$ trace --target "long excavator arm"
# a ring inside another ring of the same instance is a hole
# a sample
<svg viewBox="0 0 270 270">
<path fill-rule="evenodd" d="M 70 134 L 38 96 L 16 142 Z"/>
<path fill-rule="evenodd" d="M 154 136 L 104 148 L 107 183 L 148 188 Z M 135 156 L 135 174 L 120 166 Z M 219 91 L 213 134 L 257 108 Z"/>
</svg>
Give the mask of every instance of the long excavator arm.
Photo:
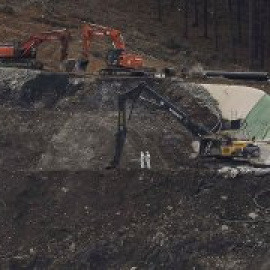
<svg viewBox="0 0 270 270">
<path fill-rule="evenodd" d="M 70 32 L 66 29 L 62 29 L 64 30 L 55 30 L 48 32 L 43 32 L 32 36 L 24 42 L 21 44 L 20 49 L 22 53 L 21 57 L 26 57 L 30 54 L 32 49 L 37 49 L 37 47 L 41 44 L 46 41 L 60 41 L 61 47 L 61 52 L 60 61 L 64 61 L 67 58 L 68 54 L 68 50 L 69 42 L 71 38 Z"/>
<path fill-rule="evenodd" d="M 140 97 L 142 93 L 146 93 L 149 98 L 153 99 L 158 107 L 163 110 L 168 112 L 182 124 L 192 135 L 196 137 L 200 137 L 210 133 L 210 131 L 203 125 L 198 124 L 192 121 L 187 115 L 187 114 L 178 108 L 166 99 L 151 88 L 144 82 L 143 82 L 131 90 L 118 96 L 118 127 L 116 135 L 115 153 L 112 162 L 108 168 L 115 168 L 119 166 L 126 138 L 127 132 L 127 124 L 126 105 L 129 100 L 134 104 Z"/>
<path fill-rule="evenodd" d="M 0 44 L 0 64 L 1 66 L 29 68 L 41 69 L 44 65 L 36 59 L 37 50 L 40 44 L 44 42 L 59 41 L 60 43 L 60 66 L 62 69 L 65 60 L 67 60 L 69 43 L 71 39 L 70 32 L 66 29 L 61 30 L 55 30 L 48 32 L 44 32 L 30 36 L 27 40 L 23 42 L 3 43 Z"/>
<path fill-rule="evenodd" d="M 123 38 L 120 31 L 119 30 L 95 24 L 85 23 L 82 26 L 82 30 L 83 50 L 83 56 L 87 59 L 89 55 L 89 51 L 91 44 L 92 38 L 95 36 L 104 37 L 108 37 L 110 38 L 115 49 L 118 49 L 125 50 L 126 48 Z"/>
<path fill-rule="evenodd" d="M 111 71 L 115 70 L 119 68 L 123 70 L 124 69 L 137 69 L 143 67 L 143 60 L 141 56 L 135 54 L 127 53 L 125 43 L 122 35 L 120 31 L 112 28 L 94 24 L 84 23 L 82 26 L 82 55 L 78 62 L 78 68 L 85 71 L 87 67 L 89 60 L 90 47 L 92 41 L 95 36 L 102 37 L 109 37 L 113 45 L 114 49 L 109 51 L 107 60 L 107 64 Z"/>
</svg>

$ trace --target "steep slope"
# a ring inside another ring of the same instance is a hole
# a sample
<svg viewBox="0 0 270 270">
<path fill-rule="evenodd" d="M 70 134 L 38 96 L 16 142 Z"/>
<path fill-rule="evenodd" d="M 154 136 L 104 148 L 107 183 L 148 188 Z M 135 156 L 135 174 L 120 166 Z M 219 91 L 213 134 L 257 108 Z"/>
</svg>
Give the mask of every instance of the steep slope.
<svg viewBox="0 0 270 270">
<path fill-rule="evenodd" d="M 142 80 L 95 80 L 89 77 L 70 77 L 66 74 L 43 73 L 8 69 L 0 71 L 0 125 L 0 264 L 2 269 L 156 269 L 243 270 L 264 269 L 268 265 L 270 242 L 269 219 L 269 176 L 238 176 L 234 178 L 226 178 L 204 167 L 201 163 L 190 159 L 192 138 L 181 125 L 166 114 L 151 106 L 138 102 L 128 126 L 129 130 L 121 167 L 126 169 L 109 171 L 103 169 L 112 158 L 117 119 L 117 94 L 128 90 Z M 171 64 L 179 70 L 199 62 L 211 66 L 219 62 L 206 53 L 210 46 L 200 53 L 180 37 L 182 22 L 176 9 L 165 23 L 157 23 L 155 1 L 121 0 L 33 1 L 9 0 L 14 10 L 0 9 L 1 40 L 24 39 L 33 33 L 54 28 L 69 27 L 74 37 L 70 51 L 70 57 L 78 58 L 81 49 L 79 29 L 81 19 L 122 29 L 129 49 L 144 55 L 148 66 L 164 67 Z M 175 80 L 162 83 L 150 81 L 151 85 L 175 103 L 184 107 L 194 119 L 214 125 L 218 111 L 215 102 L 196 85 Z M 104 65 L 104 57 L 110 45 L 103 41 L 94 41 L 88 72 L 94 72 Z M 41 47 L 38 56 L 45 63 L 48 70 L 57 70 L 59 53 L 57 44 L 46 44 Z M 140 153 L 147 150 L 151 153 L 152 170 L 138 170 Z M 196 91 L 205 98 L 199 100 L 194 97 Z M 211 41 L 203 40 L 198 46 Z M 261 88 L 270 88 L 266 83 Z M 223 83 L 231 83 L 224 79 Z"/>
</svg>

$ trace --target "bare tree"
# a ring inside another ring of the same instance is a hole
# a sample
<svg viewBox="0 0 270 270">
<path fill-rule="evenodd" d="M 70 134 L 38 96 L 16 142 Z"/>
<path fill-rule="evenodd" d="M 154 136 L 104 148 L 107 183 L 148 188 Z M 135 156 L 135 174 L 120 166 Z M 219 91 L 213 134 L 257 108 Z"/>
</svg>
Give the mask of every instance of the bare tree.
<svg viewBox="0 0 270 270">
<path fill-rule="evenodd" d="M 267 0 L 266 2 L 266 30 L 265 28 L 266 33 L 269 33 L 270 31 L 270 4 Z M 266 35 L 265 39 L 266 43 L 265 47 L 266 51 L 266 59 L 268 59 L 268 60 L 267 64 L 270 65 L 270 38 L 269 34 L 267 35 Z"/>
<path fill-rule="evenodd" d="M 236 52 L 235 43 L 234 22 L 234 12 L 232 4 L 232 0 L 228 0 L 228 17 L 230 29 L 230 44 L 232 55 L 233 62 L 236 62 Z"/>
<path fill-rule="evenodd" d="M 171 10 L 172 9 L 176 8 L 176 6 L 177 0 L 171 0 L 170 5 Z"/>
<path fill-rule="evenodd" d="M 237 22 L 238 38 L 238 44 L 241 44 L 242 42 L 242 8 L 243 0 L 237 0 Z"/>
<path fill-rule="evenodd" d="M 265 62 L 264 57 L 265 59 L 265 24 L 267 16 L 266 8 L 266 2 L 263 0 L 249 0 L 249 51 L 250 69 L 263 69 Z"/>
<path fill-rule="evenodd" d="M 162 0 L 157 0 L 158 14 L 158 19 L 161 23 L 162 19 Z"/>
<path fill-rule="evenodd" d="M 259 66 L 260 69 L 263 69 L 265 65 L 265 51 L 266 45 L 265 47 L 266 39 L 266 31 L 264 31 L 268 28 L 266 28 L 267 14 L 267 5 L 268 1 L 264 0 L 261 0 L 259 8 L 260 8 L 260 42 L 260 56 L 259 54 L 260 59 Z"/>
<path fill-rule="evenodd" d="M 184 36 L 186 38 L 188 38 L 188 30 L 189 14 L 189 0 L 185 0 L 185 5 L 184 9 L 185 19 Z"/>
<path fill-rule="evenodd" d="M 194 21 L 193 25 L 194 27 L 198 27 L 199 25 L 199 15 L 198 4 L 198 0 L 194 0 L 193 4 L 194 8 Z"/>
<path fill-rule="evenodd" d="M 254 0 L 249 0 L 249 65 L 250 69 L 253 69 L 254 65 L 254 41 L 254 14 L 253 10 L 254 6 Z"/>
<path fill-rule="evenodd" d="M 218 0 L 214 0 L 214 6 L 213 4 L 214 12 L 214 27 L 215 43 L 215 50 L 218 50 L 219 48 L 219 39 L 218 22 Z"/>
<path fill-rule="evenodd" d="M 204 17 L 203 15 L 204 19 L 204 37 L 207 38 L 208 38 L 208 0 L 204 0 L 203 5 Z"/>
</svg>

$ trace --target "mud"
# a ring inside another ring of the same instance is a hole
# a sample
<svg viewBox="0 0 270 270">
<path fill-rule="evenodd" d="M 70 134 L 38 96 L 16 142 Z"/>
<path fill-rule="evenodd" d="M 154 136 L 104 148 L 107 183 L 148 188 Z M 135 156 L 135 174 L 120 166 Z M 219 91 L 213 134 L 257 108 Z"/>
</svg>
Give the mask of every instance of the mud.
<svg viewBox="0 0 270 270">
<path fill-rule="evenodd" d="M 133 79 L 121 80 L 117 79 L 101 80 L 93 80 L 89 78 L 71 77 L 64 73 L 63 74 L 7 69 L 2 69 L 3 84 L 5 85 L 5 92 L 0 98 L 0 103 L 2 104 L 0 121 L 3 127 L 1 131 L 2 147 L 2 168 L 12 168 L 12 163 L 16 164 L 16 169 L 25 168 L 35 170 L 60 170 L 103 169 L 109 164 L 113 156 L 117 126 L 118 100 L 118 94 L 128 91 L 143 81 L 176 105 L 193 119 L 212 127 L 217 120 L 214 110 L 214 105 L 209 108 L 203 105 L 203 101 L 194 95 L 197 88 L 193 85 L 167 80 Z M 189 157 L 192 151 L 191 146 L 192 138 L 187 130 L 170 115 L 139 99 L 135 106 L 131 120 L 127 122 L 128 128 L 128 134 L 123 159 L 123 168 L 140 168 L 140 151 L 150 151 L 152 158 L 152 169 L 176 169 L 189 162 Z M 209 105 L 211 100 L 205 91 Z M 201 111 L 208 117 L 202 117 Z M 128 114 L 131 109 L 128 104 Z"/>
<path fill-rule="evenodd" d="M 253 200 L 257 193 L 269 189 L 269 176 L 254 177 L 253 175 L 224 178 L 210 169 L 206 169 L 202 163 L 190 158 L 192 137 L 181 125 L 168 114 L 140 101 L 136 104 L 132 118 L 128 123 L 128 135 L 120 170 L 104 170 L 113 157 L 115 133 L 117 126 L 117 94 L 126 91 L 138 84 L 142 80 L 93 80 L 89 78 L 69 77 L 62 73 L 56 78 L 54 73 L 36 73 L 13 84 L 14 78 L 6 76 L 5 86 L 8 94 L 0 97 L 1 106 L 0 121 L 1 125 L 0 138 L 0 260 L 2 269 L 133 269 L 252 269 L 255 262 L 265 268 L 266 262 L 265 257 L 269 248 L 269 222 L 268 211 L 257 206 Z M 208 107 L 196 94 L 196 87 L 178 82 L 148 80 L 148 84 L 189 113 L 195 120 L 212 126 L 216 120 L 215 104 L 208 98 Z M 140 151 L 150 151 L 152 170 L 140 170 Z M 269 200 L 260 198 L 259 203 L 265 206 Z M 207 98 L 199 88 L 199 94 Z M 54 90 L 49 91 L 53 84 Z"/>
<path fill-rule="evenodd" d="M 252 200 L 253 196 L 262 189 L 269 188 L 269 177 L 247 179 L 240 177 L 236 180 L 224 179 L 208 171 L 189 168 L 176 172 L 132 171 L 98 172 L 89 171 L 73 172 L 67 171 L 35 173 L 2 173 L 1 182 L 2 189 L 1 196 L 3 203 L 1 218 L 2 229 L 0 233 L 2 241 L 0 252 L 3 263 L 28 265 L 29 269 L 44 266 L 51 267 L 47 269 L 109 269 L 128 269 L 135 267 L 142 269 L 180 269 L 215 269 L 245 269 L 252 264 L 255 258 L 266 252 L 269 244 L 269 229 L 267 212 L 257 209 Z M 254 220 L 248 216 L 255 211 L 258 217 Z"/>
</svg>

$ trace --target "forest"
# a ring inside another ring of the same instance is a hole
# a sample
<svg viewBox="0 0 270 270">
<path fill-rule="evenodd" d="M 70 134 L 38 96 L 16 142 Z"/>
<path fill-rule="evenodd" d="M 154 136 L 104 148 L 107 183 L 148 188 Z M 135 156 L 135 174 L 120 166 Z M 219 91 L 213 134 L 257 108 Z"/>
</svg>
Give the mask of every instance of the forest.
<svg viewBox="0 0 270 270">
<path fill-rule="evenodd" d="M 205 39 L 209 39 L 212 45 L 212 49 L 217 52 L 222 52 L 224 48 L 228 48 L 230 52 L 228 56 L 233 63 L 242 64 L 247 66 L 252 70 L 261 70 L 270 65 L 269 57 L 270 51 L 270 39 L 267 34 L 270 29 L 270 2 L 266 0 L 174 0 L 156 0 L 157 18 L 161 23 L 165 22 L 170 15 L 170 11 L 177 9 L 179 12 L 179 19 L 182 23 L 181 34 L 184 38 L 188 39 L 192 36 L 196 35 Z"/>
</svg>

